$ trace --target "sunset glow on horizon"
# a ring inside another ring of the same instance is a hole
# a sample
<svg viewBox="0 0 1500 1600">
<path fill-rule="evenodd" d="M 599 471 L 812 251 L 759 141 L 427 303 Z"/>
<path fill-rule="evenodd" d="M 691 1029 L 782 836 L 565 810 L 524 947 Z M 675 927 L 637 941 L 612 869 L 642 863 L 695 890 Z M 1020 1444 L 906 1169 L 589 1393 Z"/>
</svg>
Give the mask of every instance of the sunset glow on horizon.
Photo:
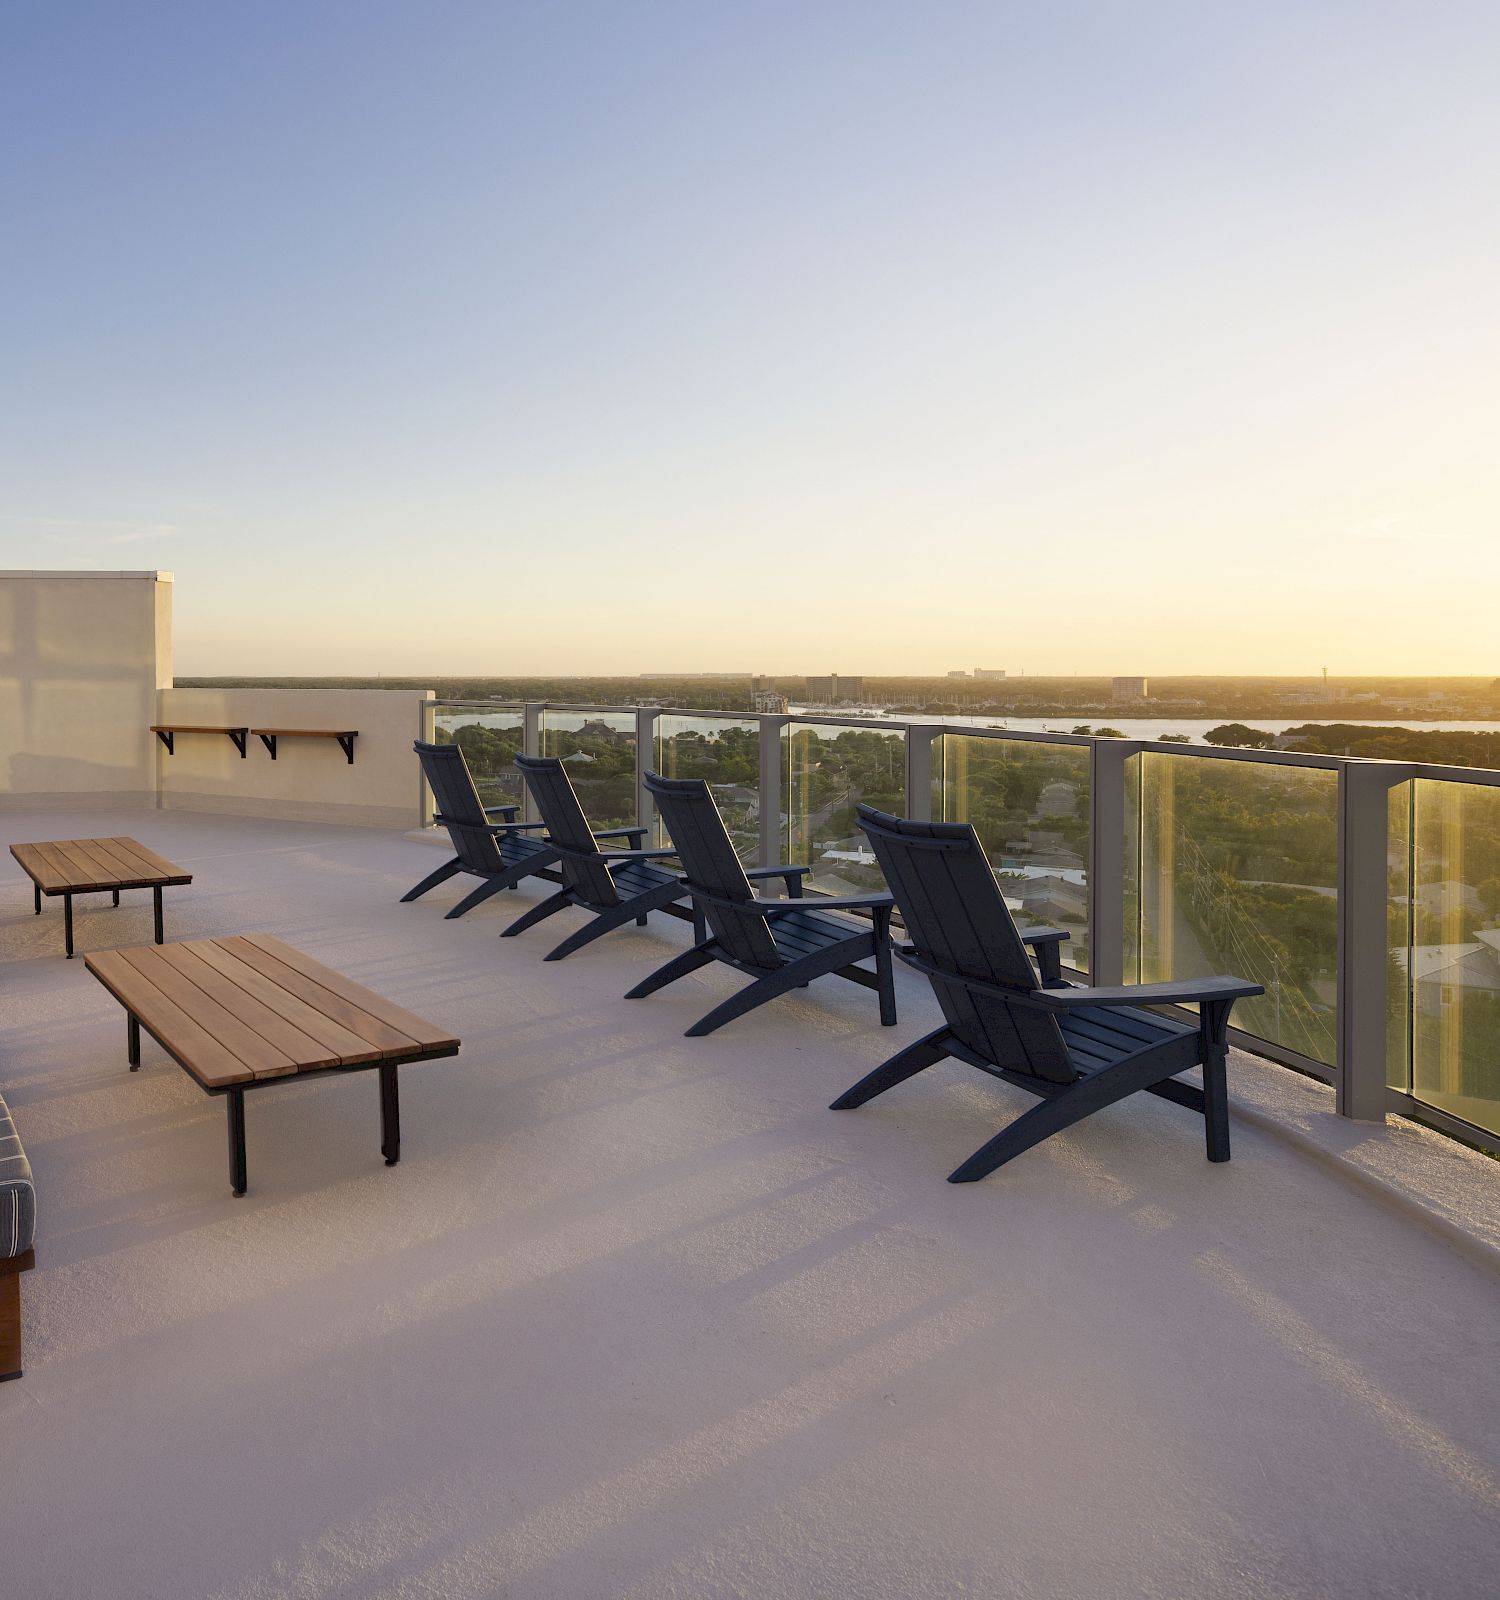
<svg viewBox="0 0 1500 1600">
<path fill-rule="evenodd" d="M 57 4 L 12 6 L 0 23 L 0 204 L 9 225 L 0 438 L 0 567 L 174 570 L 181 674 L 787 672 L 927 673 L 982 664 L 1035 674 L 1500 674 L 1500 448 L 1500 11 L 1491 5 L 974 5 L 386 5 Z"/>
</svg>

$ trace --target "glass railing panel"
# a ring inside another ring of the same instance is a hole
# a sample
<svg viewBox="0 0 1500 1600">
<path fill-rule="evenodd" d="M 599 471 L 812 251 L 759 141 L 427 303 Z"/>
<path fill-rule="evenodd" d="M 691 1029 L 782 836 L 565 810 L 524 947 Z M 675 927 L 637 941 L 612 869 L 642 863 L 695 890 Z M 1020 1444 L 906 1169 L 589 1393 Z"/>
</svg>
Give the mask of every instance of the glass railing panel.
<svg viewBox="0 0 1500 1600">
<path fill-rule="evenodd" d="M 1142 799 L 1144 784 L 1144 756 L 1137 754 L 1127 758 L 1123 765 L 1123 784 L 1124 838 L 1122 842 L 1123 903 L 1124 923 L 1122 947 L 1122 972 L 1126 982 L 1139 982 L 1143 964 L 1141 940 L 1143 922 L 1142 899 Z"/>
<path fill-rule="evenodd" d="M 1234 1026 L 1329 1066 L 1336 1060 L 1338 774 L 1333 769 L 1142 752 L 1138 798 L 1140 825 L 1137 976 L 1143 983 L 1224 973 L 1264 984 L 1266 996 L 1236 1004 Z"/>
<path fill-rule="evenodd" d="M 521 777 L 512 762 L 523 746 L 524 716 L 521 706 L 437 702 L 433 709 L 433 743 L 457 743 L 463 752 L 485 806 L 521 803 Z"/>
<path fill-rule="evenodd" d="M 636 820 L 636 717 L 632 711 L 575 710 L 548 708 L 540 716 L 540 754 L 562 759 L 585 812 L 595 829 L 632 825 Z"/>
<path fill-rule="evenodd" d="M 933 816 L 943 821 L 969 821 L 976 830 L 1007 903 L 1020 926 L 1059 926 L 1072 936 L 1063 950 L 1064 963 L 1088 971 L 1090 753 L 1087 746 L 970 735 L 945 735 L 935 742 Z"/>
<path fill-rule="evenodd" d="M 812 867 L 805 885 L 813 891 L 839 896 L 884 889 L 884 881 L 864 834 L 858 829 L 854 807 L 861 801 L 899 815 L 905 812 L 906 755 L 904 731 L 807 723 L 790 723 L 783 732 L 782 773 L 782 833 L 784 861 Z"/>
<path fill-rule="evenodd" d="M 657 719 L 654 758 L 655 769 L 668 778 L 703 778 L 710 788 L 739 857 L 749 866 L 758 859 L 760 815 L 760 727 L 757 722 L 739 719 L 662 713 Z M 656 844 L 663 847 L 670 843 L 659 817 L 656 823 Z"/>
<path fill-rule="evenodd" d="M 1408 946 L 1395 957 L 1410 979 L 1411 1092 L 1415 1098 L 1490 1132 L 1500 1132 L 1500 789 L 1454 781 L 1419 779 L 1414 783 Z"/>
<path fill-rule="evenodd" d="M 1414 783 L 1402 783 L 1391 789 L 1388 802 L 1387 839 L 1387 947 L 1386 994 L 1387 1086 L 1407 1094 L 1411 1092 L 1412 998 L 1408 979 L 1413 931 L 1411 908 Z"/>
</svg>

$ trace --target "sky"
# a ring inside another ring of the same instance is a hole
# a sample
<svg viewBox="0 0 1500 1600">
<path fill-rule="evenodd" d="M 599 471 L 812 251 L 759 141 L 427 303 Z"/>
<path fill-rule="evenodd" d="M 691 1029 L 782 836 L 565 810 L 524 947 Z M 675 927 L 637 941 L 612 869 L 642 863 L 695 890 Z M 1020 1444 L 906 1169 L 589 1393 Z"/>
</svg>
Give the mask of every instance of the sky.
<svg viewBox="0 0 1500 1600">
<path fill-rule="evenodd" d="M 974 665 L 1030 672 L 1500 674 L 1500 5 L 1364 0 L 756 3 L 258 0 L 250 5 L 0 0 L 0 567 L 173 570 L 178 673 L 937 672 Z"/>
</svg>

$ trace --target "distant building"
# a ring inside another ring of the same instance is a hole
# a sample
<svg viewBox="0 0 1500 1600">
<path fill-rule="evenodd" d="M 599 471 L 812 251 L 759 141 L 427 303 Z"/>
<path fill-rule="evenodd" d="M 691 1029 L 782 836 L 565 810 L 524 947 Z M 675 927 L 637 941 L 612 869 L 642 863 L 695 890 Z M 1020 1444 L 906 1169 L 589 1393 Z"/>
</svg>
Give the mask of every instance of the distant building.
<svg viewBox="0 0 1500 1600">
<path fill-rule="evenodd" d="M 778 715 L 786 713 L 789 707 L 788 699 L 773 689 L 756 689 L 752 695 L 753 710 L 758 713 Z"/>
<path fill-rule="evenodd" d="M 975 667 L 972 676 L 977 680 L 1003 680 L 1006 676 L 1006 669 L 990 669 Z"/>
<path fill-rule="evenodd" d="M 863 677 L 845 677 L 835 674 L 826 676 L 806 677 L 805 682 L 805 696 L 808 703 L 833 705 L 850 701 L 862 701 L 864 697 Z"/>
<path fill-rule="evenodd" d="M 751 691 L 756 694 L 765 693 L 774 693 L 776 689 L 775 681 L 770 675 L 756 674 L 751 677 Z"/>
<path fill-rule="evenodd" d="M 968 677 L 968 673 L 966 669 L 948 670 L 947 677 L 951 679 L 953 678 L 964 679 Z"/>
<path fill-rule="evenodd" d="M 1149 693 L 1147 677 L 1117 676 L 1111 679 L 1112 699 L 1114 703 L 1127 703 L 1147 700 Z"/>
</svg>

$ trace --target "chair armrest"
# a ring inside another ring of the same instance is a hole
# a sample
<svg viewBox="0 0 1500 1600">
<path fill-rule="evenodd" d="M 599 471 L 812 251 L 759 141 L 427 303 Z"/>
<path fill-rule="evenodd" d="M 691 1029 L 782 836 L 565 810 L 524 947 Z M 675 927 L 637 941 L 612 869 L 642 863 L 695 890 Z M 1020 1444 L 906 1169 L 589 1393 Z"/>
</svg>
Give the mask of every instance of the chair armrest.
<svg viewBox="0 0 1500 1600">
<path fill-rule="evenodd" d="M 593 837 L 598 840 L 613 838 L 641 838 L 647 835 L 650 831 L 649 827 L 636 826 L 599 830 L 594 830 Z"/>
<path fill-rule="evenodd" d="M 808 866 L 772 866 L 746 870 L 746 877 L 751 881 L 780 877 L 784 879 L 789 897 L 800 900 L 803 896 L 802 880 L 812 869 Z"/>
<path fill-rule="evenodd" d="M 1069 933 L 1063 930 L 1046 927 L 1018 929 L 1024 944 L 1034 948 L 1043 988 L 1053 989 L 1064 987 L 1061 971 L 1060 944 L 1070 938 Z"/>
<path fill-rule="evenodd" d="M 1230 976 L 1116 987 L 1013 988 L 962 975 L 929 963 L 917 956 L 912 946 L 898 946 L 897 955 L 906 964 L 931 977 L 960 986 L 971 993 L 1030 1008 L 1056 1012 L 1091 1006 L 1122 1006 L 1203 1003 L 1231 1003 L 1236 999 L 1264 994 L 1263 986 Z"/>
<path fill-rule="evenodd" d="M 504 822 L 513 822 L 520 808 L 519 804 L 513 803 L 507 803 L 501 805 L 483 808 L 487 818 L 502 813 Z"/>
<path fill-rule="evenodd" d="M 477 832 L 480 828 L 495 833 L 503 833 L 519 831 L 533 831 L 544 828 L 545 824 L 541 822 L 504 822 L 500 823 L 488 822 L 481 824 L 457 821 L 435 813 L 433 819 L 434 825 L 441 826 L 473 829 Z"/>
<path fill-rule="evenodd" d="M 658 860 L 676 857 L 677 852 L 670 848 L 646 850 L 610 851 L 600 851 L 597 858 L 609 863 Z"/>
<path fill-rule="evenodd" d="M 737 912 L 746 912 L 771 918 L 810 911 L 833 910 L 872 909 L 878 914 L 891 912 L 894 905 L 893 897 L 887 894 L 837 898 L 794 898 L 770 900 L 756 898 L 741 900 L 713 894 L 685 880 L 695 902 Z"/>
<path fill-rule="evenodd" d="M 756 900 L 750 903 L 753 907 L 769 916 L 789 914 L 794 911 L 850 911 L 862 909 L 889 912 L 894 909 L 894 897 L 888 893 L 873 893 L 861 896 L 831 897 L 819 896 L 801 899 L 768 901 Z"/>
<path fill-rule="evenodd" d="M 1064 1010 L 1093 1005 L 1099 1006 L 1212 1004 L 1259 996 L 1266 992 L 1263 985 L 1226 975 L 1119 987 L 1078 987 L 1040 992 L 1029 998 L 1044 1009 Z"/>
</svg>

